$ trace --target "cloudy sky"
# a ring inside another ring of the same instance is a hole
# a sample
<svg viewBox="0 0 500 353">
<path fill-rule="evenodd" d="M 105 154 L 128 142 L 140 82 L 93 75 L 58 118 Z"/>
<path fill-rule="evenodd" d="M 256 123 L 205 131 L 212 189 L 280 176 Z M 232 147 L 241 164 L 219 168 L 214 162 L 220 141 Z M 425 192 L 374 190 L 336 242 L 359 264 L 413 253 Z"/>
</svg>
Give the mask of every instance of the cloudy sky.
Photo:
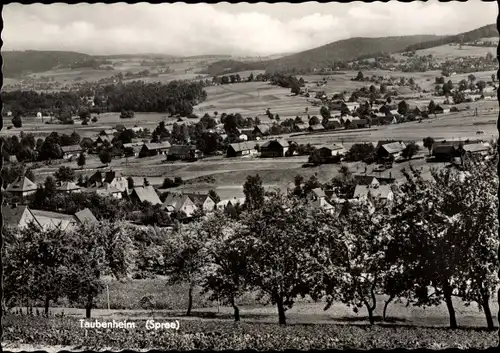
<svg viewBox="0 0 500 353">
<path fill-rule="evenodd" d="M 301 51 L 351 37 L 372 37 L 423 34 L 455 34 L 496 22 L 498 7 L 496 2 L 487 3 L 477 0 L 460 3 L 442 3 L 432 0 L 425 3 L 421 2 L 403 3 L 398 2 L 382 3 L 335 3 L 323 4 L 312 2 L 297 4 L 247 4 L 190 4 L 180 3 L 155 5 L 144 3 L 132 5 L 126 4 L 82 4 L 74 5 L 60 4 L 4 5 L 3 12 L 4 28 L 2 34 L 5 50 L 70 50 L 92 54 L 159 53 L 175 55 L 225 54 L 240 55 L 266 55 Z"/>
</svg>

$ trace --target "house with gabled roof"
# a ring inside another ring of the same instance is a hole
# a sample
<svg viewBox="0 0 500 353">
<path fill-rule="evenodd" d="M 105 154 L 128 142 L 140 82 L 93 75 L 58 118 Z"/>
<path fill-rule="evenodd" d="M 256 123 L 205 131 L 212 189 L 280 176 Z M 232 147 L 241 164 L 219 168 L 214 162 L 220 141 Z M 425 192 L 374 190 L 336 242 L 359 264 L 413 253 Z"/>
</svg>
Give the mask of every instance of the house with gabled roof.
<svg viewBox="0 0 500 353">
<path fill-rule="evenodd" d="M 128 182 L 126 178 L 119 172 L 111 170 L 105 173 L 102 185 L 105 188 L 115 188 L 121 191 L 122 192 L 126 191 L 128 188 Z"/>
<path fill-rule="evenodd" d="M 19 177 L 12 183 L 7 186 L 6 191 L 14 196 L 21 197 L 25 197 L 34 194 L 37 190 L 37 185 L 25 176 Z"/>
<path fill-rule="evenodd" d="M 379 158 L 387 158 L 391 156 L 394 157 L 396 156 L 403 151 L 406 147 L 406 146 L 403 142 L 399 141 L 400 142 L 392 142 L 380 145 L 377 149 L 376 153 Z"/>
<path fill-rule="evenodd" d="M 253 131 L 253 136 L 261 138 L 265 136 L 271 135 L 270 134 L 270 126 L 266 124 L 258 124 L 260 125 L 256 125 Z"/>
<path fill-rule="evenodd" d="M 140 157 L 148 157 L 157 155 L 162 154 L 167 154 L 168 150 L 171 146 L 169 142 L 165 141 L 166 142 L 154 143 L 144 143 L 138 155 Z"/>
<path fill-rule="evenodd" d="M 380 185 L 376 184 L 374 185 L 357 185 L 355 189 L 353 198 L 362 201 L 366 202 L 373 203 L 377 201 L 392 201 L 393 197 L 393 193 L 390 185 Z"/>
<path fill-rule="evenodd" d="M 257 142 L 253 141 L 245 141 L 243 142 L 233 143 L 229 145 L 226 151 L 226 156 L 229 157 L 238 157 L 240 156 L 256 154 L 257 152 L 258 151 L 254 148 L 257 146 Z"/>
<path fill-rule="evenodd" d="M 8 205 L 2 205 L 1 210 L 2 210 L 3 224 L 4 227 L 11 227 L 15 229 L 21 229 L 26 227 L 33 223 L 38 226 L 40 225 L 32 213 L 28 206 Z"/>
<path fill-rule="evenodd" d="M 81 192 L 81 189 L 76 183 L 72 182 L 63 182 L 58 186 L 56 187 L 56 191 L 63 193 L 77 193 Z"/>
<path fill-rule="evenodd" d="M 286 141 L 281 139 L 279 139 L 274 140 L 269 140 L 260 146 L 260 157 L 262 158 L 271 157 L 284 157 L 287 151 L 288 151 L 289 143 Z"/>
<path fill-rule="evenodd" d="M 185 193 L 184 191 L 183 195 L 185 195 L 189 197 L 194 203 L 197 207 L 202 208 L 205 212 L 209 212 L 213 211 L 216 207 L 216 202 L 212 199 L 208 193 L 200 193 L 196 192 L 192 193 Z"/>
<path fill-rule="evenodd" d="M 314 124 L 316 125 L 311 125 L 309 126 L 309 130 L 313 132 L 325 131 L 325 127 L 321 124 Z"/>
<path fill-rule="evenodd" d="M 78 220 L 80 224 L 89 223 L 98 223 L 98 220 L 90 210 L 91 209 L 86 208 L 82 210 L 75 213 L 75 216 L 77 220 Z"/>
<path fill-rule="evenodd" d="M 301 123 L 297 124 L 294 124 L 294 131 L 298 132 L 307 131 L 309 127 L 309 124 L 305 123 Z"/>
<path fill-rule="evenodd" d="M 179 194 L 169 193 L 163 203 L 163 205 L 169 213 L 176 212 L 181 212 L 185 213 L 188 218 L 191 217 L 198 208 L 193 201 L 188 195 L 183 194 Z"/>
<path fill-rule="evenodd" d="M 316 188 L 312 190 L 311 195 L 312 200 L 315 205 L 329 211 L 334 209 L 334 205 L 333 207 L 326 199 L 326 193 L 320 188 Z"/>
<path fill-rule="evenodd" d="M 70 215 L 61 213 L 42 210 L 37 210 L 31 209 L 32 213 L 41 227 L 46 229 L 54 227 L 61 227 L 62 230 L 70 230 L 76 228 L 80 222 L 74 215 Z"/>
<path fill-rule="evenodd" d="M 162 203 L 155 190 L 152 186 L 143 186 L 139 187 L 134 187 L 131 192 L 129 196 L 130 199 L 134 202 L 141 203 L 148 202 L 152 204 L 153 205 L 162 204 Z"/>
<path fill-rule="evenodd" d="M 63 152 L 63 158 L 66 159 L 77 156 L 83 152 L 83 148 L 79 145 L 72 145 L 68 146 L 62 146 L 61 149 Z"/>
<path fill-rule="evenodd" d="M 201 151 L 197 150 L 195 146 L 187 145 L 172 145 L 168 150 L 167 156 L 167 160 L 171 161 L 180 160 L 195 160 L 202 157 L 203 155 Z"/>
</svg>

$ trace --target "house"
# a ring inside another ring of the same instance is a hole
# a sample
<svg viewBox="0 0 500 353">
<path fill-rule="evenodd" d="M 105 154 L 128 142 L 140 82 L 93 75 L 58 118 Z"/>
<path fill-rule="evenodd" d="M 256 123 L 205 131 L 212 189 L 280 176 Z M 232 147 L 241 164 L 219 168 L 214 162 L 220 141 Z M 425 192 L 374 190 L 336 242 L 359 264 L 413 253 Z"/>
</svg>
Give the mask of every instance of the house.
<svg viewBox="0 0 500 353">
<path fill-rule="evenodd" d="M 129 196 L 132 201 L 134 202 L 141 203 L 148 202 L 152 204 L 153 205 L 158 205 L 162 204 L 162 203 L 156 192 L 152 186 L 142 186 L 140 187 L 134 187 L 131 192 Z"/>
<path fill-rule="evenodd" d="M 75 213 L 75 216 L 80 224 L 89 223 L 98 223 L 98 221 L 91 211 L 87 208 L 84 209 Z"/>
<path fill-rule="evenodd" d="M 99 136 L 106 136 L 110 138 L 111 140 L 114 136 L 114 134 L 118 132 L 116 129 L 108 129 L 106 130 L 102 130 L 99 134 Z"/>
<path fill-rule="evenodd" d="M 162 154 L 167 154 L 168 150 L 171 146 L 169 142 L 165 141 L 166 142 L 156 143 L 144 143 L 138 155 L 140 157 L 148 157 L 157 155 Z"/>
<path fill-rule="evenodd" d="M 32 210 L 31 211 L 35 218 L 42 228 L 47 229 L 54 227 L 61 227 L 62 230 L 71 230 L 77 227 L 80 222 L 74 215 L 70 215 L 42 210 Z"/>
<path fill-rule="evenodd" d="M 71 145 L 69 146 L 62 146 L 61 149 L 63 152 L 63 159 L 68 159 L 74 156 L 77 156 L 83 152 L 83 148 L 79 145 Z"/>
<path fill-rule="evenodd" d="M 317 125 L 311 125 L 309 126 L 309 130 L 313 132 L 325 131 L 325 127 L 324 126 L 320 124 L 315 124 Z"/>
<path fill-rule="evenodd" d="M 25 176 L 22 176 L 17 178 L 14 182 L 8 185 L 5 191 L 15 196 L 20 197 L 25 197 L 34 194 L 37 190 L 37 185 Z"/>
<path fill-rule="evenodd" d="M 461 148 L 455 144 L 449 143 L 451 144 L 440 144 L 432 147 L 432 155 L 436 161 L 451 162 L 454 158 L 462 156 L 461 155 Z"/>
<path fill-rule="evenodd" d="M 101 135 L 99 136 L 98 136 L 94 143 L 94 146 L 98 146 L 106 143 L 111 144 L 112 139 L 113 138 L 105 135 Z"/>
<path fill-rule="evenodd" d="M 123 192 L 115 187 L 109 186 L 109 184 L 101 188 L 98 188 L 94 190 L 87 190 L 90 191 L 95 191 L 99 196 L 106 197 L 112 197 L 118 199 L 122 199 L 123 197 Z"/>
<path fill-rule="evenodd" d="M 269 140 L 260 146 L 260 157 L 264 158 L 269 157 L 284 157 L 286 152 L 288 151 L 288 147 L 289 145 L 287 141 L 283 140 Z"/>
<path fill-rule="evenodd" d="M 488 143 L 477 143 L 473 144 L 467 144 L 463 145 L 463 150 L 464 150 L 466 154 L 477 154 L 486 155 L 489 151 L 491 147 L 492 146 Z"/>
<path fill-rule="evenodd" d="M 127 179 L 123 176 L 122 176 L 120 172 L 111 171 L 106 171 L 103 182 L 103 186 L 106 188 L 113 188 L 117 189 L 121 192 L 127 191 L 128 187 L 128 183 Z"/>
<path fill-rule="evenodd" d="M 254 133 L 253 135 L 254 129 L 241 129 L 239 139 L 245 141 L 254 139 Z"/>
<path fill-rule="evenodd" d="M 104 177 L 102 173 L 99 171 L 96 172 L 90 176 L 87 182 L 87 186 L 90 187 L 98 187 L 102 186 L 103 181 Z"/>
<path fill-rule="evenodd" d="M 197 207 L 202 208 L 205 212 L 209 212 L 213 211 L 216 207 L 216 203 L 214 201 L 209 195 L 207 192 L 207 194 L 199 193 L 182 193 L 185 195 L 189 197 L 194 203 Z"/>
<path fill-rule="evenodd" d="M 256 125 L 253 131 L 253 136 L 261 138 L 265 136 L 271 135 L 270 134 L 270 126 L 266 124 L 259 124 L 261 125 Z"/>
<path fill-rule="evenodd" d="M 347 127 L 354 128 L 364 128 L 368 126 L 368 122 L 367 119 L 354 119 L 348 123 L 347 126 Z"/>
<path fill-rule="evenodd" d="M 244 205 L 245 199 L 246 198 L 238 198 L 234 197 L 233 199 L 222 200 L 218 203 L 217 204 L 216 208 L 219 210 L 223 210 L 225 214 L 229 214 L 235 211 L 235 207 Z"/>
<path fill-rule="evenodd" d="M 346 152 L 345 148 L 341 145 L 331 144 L 333 145 L 320 145 L 315 148 L 320 152 L 320 156 L 331 157 L 331 156 L 342 155 L 346 153 Z"/>
<path fill-rule="evenodd" d="M 354 199 L 361 201 L 368 202 L 372 203 L 376 201 L 393 201 L 393 193 L 391 189 L 390 185 L 380 185 L 374 184 L 376 185 L 357 185 L 354 192 Z"/>
<path fill-rule="evenodd" d="M 192 217 L 193 214 L 198 208 L 188 195 L 181 194 L 183 195 L 172 194 L 168 194 L 163 204 L 168 212 L 184 212 L 187 217 Z"/>
<path fill-rule="evenodd" d="M 133 154 L 134 156 L 138 156 L 144 145 L 144 143 L 140 142 L 133 142 L 131 143 L 127 143 L 123 144 L 124 149 L 126 149 L 130 148 L 133 150 Z"/>
<path fill-rule="evenodd" d="M 347 108 L 348 108 L 350 112 L 354 112 L 355 111 L 360 107 L 360 103 L 356 102 L 349 102 L 345 104 Z"/>
<path fill-rule="evenodd" d="M 21 229 L 26 227 L 32 222 L 39 226 L 38 222 L 32 213 L 28 206 L 8 205 L 2 205 L 1 209 L 3 218 L 3 226 Z"/>
<path fill-rule="evenodd" d="M 258 152 L 255 148 L 257 144 L 256 142 L 250 141 L 245 141 L 247 142 L 242 142 L 230 144 L 227 149 L 226 152 L 226 156 L 229 157 L 238 157 L 240 156 L 256 154 Z"/>
<path fill-rule="evenodd" d="M 436 105 L 434 108 L 433 113 L 436 114 L 442 114 L 444 113 L 444 109 L 439 105 Z"/>
<path fill-rule="evenodd" d="M 394 157 L 403 151 L 406 147 L 406 145 L 402 142 L 392 142 L 390 143 L 380 144 L 378 148 L 377 149 L 376 153 L 379 158 L 387 158 L 391 156 Z"/>
<path fill-rule="evenodd" d="M 300 123 L 302 124 L 294 124 L 294 131 L 298 132 L 307 131 L 309 127 L 309 125 L 305 123 Z"/>
<path fill-rule="evenodd" d="M 73 182 L 63 182 L 58 186 L 56 187 L 56 191 L 64 193 L 77 193 L 81 192 L 81 188 Z"/>
<path fill-rule="evenodd" d="M 316 188 L 314 189 L 313 189 L 311 194 L 313 202 L 316 206 L 323 208 L 326 210 L 333 210 L 334 208 L 326 199 L 326 195 L 324 191 L 320 188 Z"/>
<path fill-rule="evenodd" d="M 330 129 L 338 129 L 342 127 L 341 121 L 337 118 L 330 118 L 326 124 L 325 128 Z"/>
<path fill-rule="evenodd" d="M 169 149 L 167 155 L 167 160 L 171 161 L 180 160 L 195 160 L 202 157 L 201 151 L 197 150 L 195 146 L 185 145 L 172 145 Z"/>
</svg>

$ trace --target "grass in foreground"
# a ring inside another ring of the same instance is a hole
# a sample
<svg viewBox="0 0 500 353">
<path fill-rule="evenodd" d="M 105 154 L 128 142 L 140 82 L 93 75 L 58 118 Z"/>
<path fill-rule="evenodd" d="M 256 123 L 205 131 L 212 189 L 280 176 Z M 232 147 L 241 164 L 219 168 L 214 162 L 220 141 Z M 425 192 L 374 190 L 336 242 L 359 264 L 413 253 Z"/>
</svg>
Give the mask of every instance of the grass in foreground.
<svg viewBox="0 0 500 353">
<path fill-rule="evenodd" d="M 497 346 L 498 337 L 496 332 L 473 329 L 463 329 L 453 330 L 437 328 L 424 328 L 389 326 L 319 325 L 292 325 L 281 327 L 275 324 L 234 323 L 227 321 L 181 321 L 179 330 L 146 330 L 145 321 L 134 321 L 136 325 L 135 329 L 85 329 L 80 327 L 80 323 L 77 319 L 53 317 L 49 318 L 35 317 L 5 316 L 4 322 L 3 348 L 14 349 L 22 345 L 55 346 L 66 346 L 72 349 L 114 349 L 149 349 L 160 348 L 166 350 L 183 350 L 208 349 L 212 350 L 233 349 L 277 350 L 294 349 L 302 350 L 317 349 L 392 349 L 401 347 L 411 349 L 419 348 L 436 349 L 456 348 L 463 349 L 483 349 Z"/>
</svg>

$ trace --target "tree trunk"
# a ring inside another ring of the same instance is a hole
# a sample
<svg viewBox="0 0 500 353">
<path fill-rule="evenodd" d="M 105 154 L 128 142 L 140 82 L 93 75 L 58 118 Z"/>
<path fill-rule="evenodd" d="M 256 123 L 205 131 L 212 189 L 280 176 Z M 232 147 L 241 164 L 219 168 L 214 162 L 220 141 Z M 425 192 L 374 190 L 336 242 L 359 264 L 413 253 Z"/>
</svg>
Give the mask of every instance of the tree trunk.
<svg viewBox="0 0 500 353">
<path fill-rule="evenodd" d="M 187 311 L 186 316 L 190 316 L 191 314 L 192 304 L 193 298 L 192 294 L 193 288 L 194 287 L 190 286 L 188 294 L 188 307 Z"/>
<path fill-rule="evenodd" d="M 234 310 L 234 318 L 235 322 L 239 322 L 240 320 L 239 308 L 238 307 L 235 302 L 234 298 L 235 297 L 231 298 L 231 304 Z"/>
<path fill-rule="evenodd" d="M 386 301 L 385 302 L 383 312 L 383 320 L 386 321 L 387 315 L 386 317 L 388 305 L 392 302 L 395 296 L 390 296 L 388 300 Z"/>
<path fill-rule="evenodd" d="M 279 318 L 279 324 L 282 325 L 286 325 L 286 319 L 284 305 L 282 296 L 280 296 L 277 301 L 278 312 Z"/>
<path fill-rule="evenodd" d="M 451 296 L 452 292 L 450 287 L 448 283 L 447 282 L 444 286 L 444 294 L 445 300 L 449 314 L 450 320 L 450 329 L 454 329 L 458 328 L 456 319 L 455 310 L 453 306 L 452 298 Z"/>
<path fill-rule="evenodd" d="M 374 314 L 373 316 L 374 310 L 374 309 L 367 304 L 365 304 L 366 309 L 367 308 L 369 319 L 370 325 L 372 325 L 375 323 Z"/>
<path fill-rule="evenodd" d="M 483 294 L 482 297 L 482 301 L 481 305 L 483 308 L 487 323 L 487 326 L 488 330 L 493 330 L 495 329 L 492 316 L 491 310 L 489 304 L 489 297 L 491 297 L 487 294 Z"/>
<path fill-rule="evenodd" d="M 88 298 L 86 306 L 86 317 L 87 319 L 91 318 L 91 312 L 93 299 L 92 295 L 89 295 Z"/>
<path fill-rule="evenodd" d="M 45 298 L 44 309 L 44 313 L 46 317 L 48 317 L 49 311 L 50 298 L 48 296 Z"/>
</svg>

